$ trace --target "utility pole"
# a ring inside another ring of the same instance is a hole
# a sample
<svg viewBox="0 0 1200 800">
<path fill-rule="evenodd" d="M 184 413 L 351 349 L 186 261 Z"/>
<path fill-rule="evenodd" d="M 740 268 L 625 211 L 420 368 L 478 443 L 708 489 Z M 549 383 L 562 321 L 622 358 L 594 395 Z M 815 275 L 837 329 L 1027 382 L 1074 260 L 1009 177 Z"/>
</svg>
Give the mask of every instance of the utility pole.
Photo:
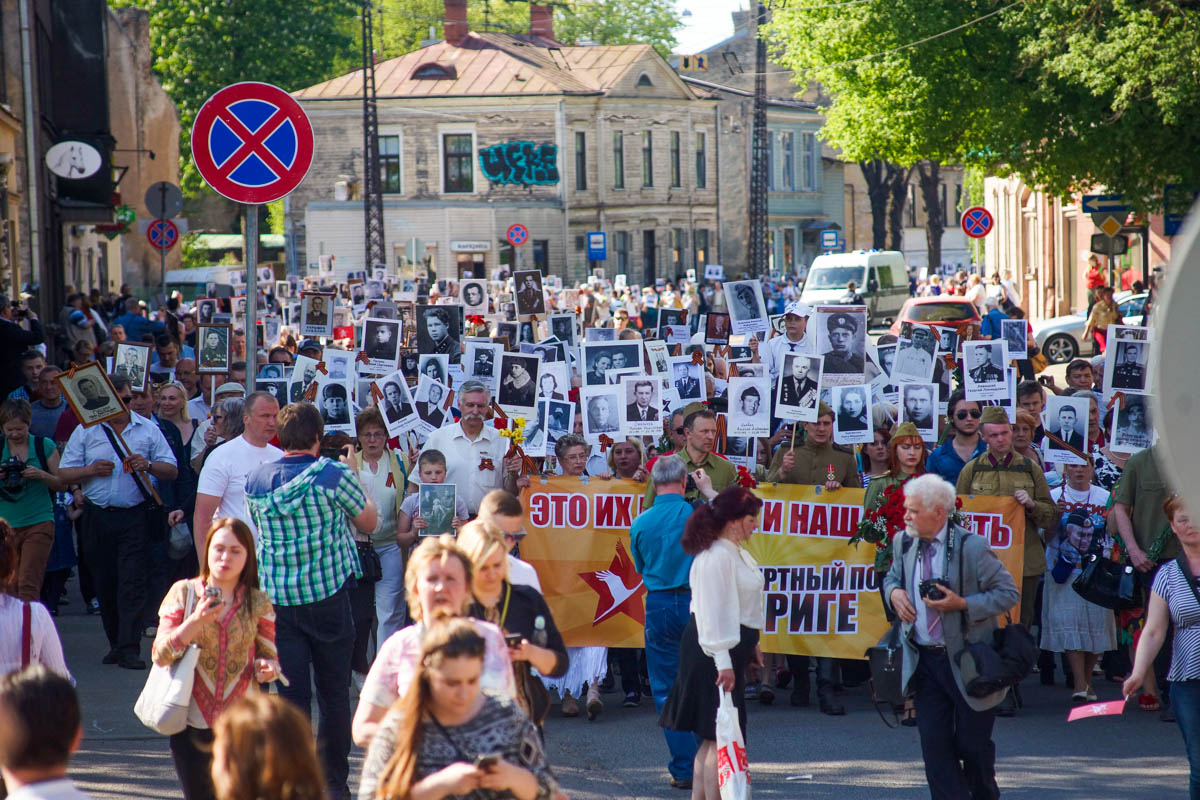
<svg viewBox="0 0 1200 800">
<path fill-rule="evenodd" d="M 381 176 L 378 133 L 378 121 L 372 22 L 372 0 L 363 0 L 362 14 L 363 104 L 363 165 L 364 169 L 363 190 L 365 245 L 365 268 L 369 271 L 376 265 L 386 265 Z"/>
<path fill-rule="evenodd" d="M 767 194 L 769 162 L 768 157 L 768 135 L 766 113 L 766 71 L 767 65 L 766 44 L 761 32 L 766 22 L 766 5 L 757 2 L 754 108 L 753 118 L 749 198 L 749 241 L 747 271 L 749 277 L 759 277 L 766 273 L 768 264 L 767 233 L 768 198 Z"/>
</svg>

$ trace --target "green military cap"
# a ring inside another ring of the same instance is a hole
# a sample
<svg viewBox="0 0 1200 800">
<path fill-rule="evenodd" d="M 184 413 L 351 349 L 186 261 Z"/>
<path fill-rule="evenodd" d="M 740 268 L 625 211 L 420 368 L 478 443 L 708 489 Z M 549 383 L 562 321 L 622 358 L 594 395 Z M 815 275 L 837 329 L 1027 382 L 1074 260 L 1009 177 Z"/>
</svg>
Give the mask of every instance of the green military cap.
<svg viewBox="0 0 1200 800">
<path fill-rule="evenodd" d="M 817 420 L 824 416 L 836 417 L 832 409 L 828 404 L 823 401 L 819 401 Z"/>
<path fill-rule="evenodd" d="M 892 433 L 891 440 L 895 440 L 899 437 L 910 437 L 921 438 L 920 432 L 913 422 L 905 421 L 898 425 Z"/>
<path fill-rule="evenodd" d="M 1004 409 L 998 406 L 989 406 L 983 409 L 981 419 L 981 424 L 1010 424 L 1010 421 Z"/>
</svg>

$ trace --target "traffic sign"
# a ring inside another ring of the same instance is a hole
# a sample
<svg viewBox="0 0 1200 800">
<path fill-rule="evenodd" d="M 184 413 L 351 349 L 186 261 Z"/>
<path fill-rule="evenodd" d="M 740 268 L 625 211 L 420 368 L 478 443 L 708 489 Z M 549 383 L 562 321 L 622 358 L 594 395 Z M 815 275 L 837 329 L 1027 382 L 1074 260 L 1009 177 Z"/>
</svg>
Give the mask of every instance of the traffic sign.
<svg viewBox="0 0 1200 800">
<path fill-rule="evenodd" d="M 1118 216 L 1109 214 L 1100 215 L 1092 215 L 1093 223 L 1109 237 L 1116 236 L 1124 226 L 1122 221 Z"/>
<path fill-rule="evenodd" d="M 153 217 L 171 219 L 182 213 L 183 199 L 180 188 L 175 184 L 165 181 L 160 181 L 151 185 L 145 194 L 144 201 L 148 211 Z"/>
<path fill-rule="evenodd" d="M 992 230 L 994 223 L 993 215 L 985 208 L 981 206 L 973 206 L 964 211 L 960 223 L 962 229 L 966 235 L 972 238 L 981 238 L 985 236 Z"/>
<path fill-rule="evenodd" d="M 1127 213 L 1133 209 L 1124 202 L 1123 194 L 1110 194 L 1106 195 L 1083 195 L 1081 199 L 1081 210 L 1086 214 L 1107 213 L 1111 214 L 1120 213 Z"/>
<path fill-rule="evenodd" d="M 179 232 L 175 223 L 168 219 L 156 219 L 148 225 L 146 235 L 149 242 L 154 248 L 160 251 L 165 251 L 171 249 L 179 239 Z"/>
<path fill-rule="evenodd" d="M 522 245 L 528 240 L 529 236 L 528 229 L 523 225 L 518 223 L 509 226 L 506 232 L 506 239 L 511 245 L 516 246 Z"/>
<path fill-rule="evenodd" d="M 1110 236 L 1106 234 L 1092 234 L 1090 242 L 1090 251 L 1097 254 L 1112 256 L 1122 255 L 1126 253 L 1128 249 L 1128 236 L 1122 235 Z"/>
<path fill-rule="evenodd" d="M 313 161 L 314 137 L 309 119 L 299 104 L 282 89 L 266 83 L 245 82 L 230 85 L 216 92 L 200 109 L 193 126 L 191 142 L 194 162 L 202 178 L 218 193 L 235 202 L 258 204 L 273 202 L 293 191 L 305 177 Z"/>
<path fill-rule="evenodd" d="M 606 233 L 602 232 L 589 232 L 587 235 L 587 257 L 589 261 L 602 261 L 607 259 L 606 237 Z"/>
<path fill-rule="evenodd" d="M 836 249 L 839 245 L 839 234 L 837 230 L 825 230 L 820 232 L 820 248 L 824 250 L 827 249 Z"/>
</svg>

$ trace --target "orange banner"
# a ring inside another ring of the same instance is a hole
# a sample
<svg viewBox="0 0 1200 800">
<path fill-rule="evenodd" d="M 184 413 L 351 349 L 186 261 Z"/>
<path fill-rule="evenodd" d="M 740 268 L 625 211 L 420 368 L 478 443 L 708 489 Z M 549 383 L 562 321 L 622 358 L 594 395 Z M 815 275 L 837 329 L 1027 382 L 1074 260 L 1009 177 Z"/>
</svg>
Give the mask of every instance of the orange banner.
<svg viewBox="0 0 1200 800">
<path fill-rule="evenodd" d="M 762 643 L 764 651 L 862 659 L 866 648 L 876 643 L 888 629 L 879 593 L 882 576 L 874 574 L 874 547 L 865 543 L 853 546 L 848 543 L 862 514 L 863 490 L 845 489 L 830 493 L 816 486 L 762 485 L 756 492 L 764 501 L 759 530 L 746 546 L 759 562 L 764 578 L 764 619 Z M 556 477 L 538 481 L 521 493 L 528 518 L 528 535 L 521 544 L 522 556 L 537 569 L 545 596 L 568 646 L 641 647 L 645 614 L 645 588 L 629 554 L 629 529 L 642 506 L 645 484 L 624 480 L 592 480 L 585 484 L 576 478 Z M 969 530 L 985 536 L 1011 575 L 1022 575 L 1024 510 L 1013 498 L 963 497 Z"/>
</svg>

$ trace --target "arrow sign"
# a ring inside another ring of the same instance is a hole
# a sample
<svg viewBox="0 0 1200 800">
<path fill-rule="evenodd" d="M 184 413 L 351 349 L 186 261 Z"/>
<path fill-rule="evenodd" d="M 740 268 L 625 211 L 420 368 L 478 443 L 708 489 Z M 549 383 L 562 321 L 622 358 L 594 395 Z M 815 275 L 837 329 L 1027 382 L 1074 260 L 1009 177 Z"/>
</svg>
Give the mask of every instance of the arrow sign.
<svg viewBox="0 0 1200 800">
<path fill-rule="evenodd" d="M 1100 213 L 1127 213 L 1133 209 L 1124 202 L 1123 194 L 1111 194 L 1109 195 L 1084 195 L 1081 200 L 1081 210 L 1085 213 L 1091 214 Z"/>
</svg>

